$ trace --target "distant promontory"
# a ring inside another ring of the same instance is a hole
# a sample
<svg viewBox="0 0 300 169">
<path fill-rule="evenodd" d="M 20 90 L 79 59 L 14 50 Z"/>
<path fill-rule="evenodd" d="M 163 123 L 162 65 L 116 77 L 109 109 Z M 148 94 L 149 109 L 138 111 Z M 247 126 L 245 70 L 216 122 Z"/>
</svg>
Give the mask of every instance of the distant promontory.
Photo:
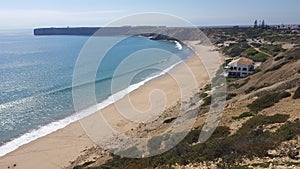
<svg viewBox="0 0 300 169">
<path fill-rule="evenodd" d="M 89 36 L 116 36 L 125 35 L 134 36 L 138 36 L 138 35 L 147 37 L 153 40 L 175 40 L 179 42 L 185 40 L 199 40 L 203 38 L 203 34 L 199 33 L 200 32 L 198 28 L 190 28 L 176 27 L 154 26 L 124 26 L 122 27 L 69 27 L 57 28 L 53 27 L 47 28 L 35 28 L 33 32 L 35 36 L 63 35 Z"/>
</svg>

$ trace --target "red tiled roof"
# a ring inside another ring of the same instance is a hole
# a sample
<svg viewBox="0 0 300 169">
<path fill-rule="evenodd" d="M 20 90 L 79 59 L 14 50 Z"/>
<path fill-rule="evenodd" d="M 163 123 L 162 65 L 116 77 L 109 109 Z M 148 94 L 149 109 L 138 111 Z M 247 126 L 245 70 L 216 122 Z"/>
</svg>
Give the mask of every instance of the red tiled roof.
<svg viewBox="0 0 300 169">
<path fill-rule="evenodd" d="M 238 58 L 240 59 L 234 60 L 228 64 L 236 63 L 235 62 L 246 65 L 252 65 L 253 63 L 254 62 L 250 59 L 243 57 Z"/>
</svg>

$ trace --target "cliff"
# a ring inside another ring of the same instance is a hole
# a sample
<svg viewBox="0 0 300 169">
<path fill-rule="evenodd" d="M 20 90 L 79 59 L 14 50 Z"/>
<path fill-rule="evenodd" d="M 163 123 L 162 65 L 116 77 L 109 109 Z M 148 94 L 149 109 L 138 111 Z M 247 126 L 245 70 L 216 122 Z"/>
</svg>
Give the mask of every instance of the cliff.
<svg viewBox="0 0 300 169">
<path fill-rule="evenodd" d="M 178 41 L 189 40 L 195 40 L 208 41 L 208 40 L 201 31 L 197 28 L 189 28 L 175 27 L 153 26 L 138 26 L 134 27 L 128 26 L 122 27 L 79 27 L 53 28 L 55 27 L 47 28 L 38 28 L 34 29 L 34 35 L 38 36 L 47 35 L 47 36 L 52 35 L 67 35 L 96 36 L 113 36 L 126 35 L 130 35 L 134 36 L 139 35 L 145 36 L 150 38 L 153 40 L 174 40 Z"/>
<path fill-rule="evenodd" d="M 96 31 L 100 29 L 100 27 L 84 27 L 72 28 L 66 27 L 68 28 L 38 28 L 34 29 L 34 35 L 38 36 L 39 35 L 81 35 L 88 36 L 93 35 Z"/>
</svg>

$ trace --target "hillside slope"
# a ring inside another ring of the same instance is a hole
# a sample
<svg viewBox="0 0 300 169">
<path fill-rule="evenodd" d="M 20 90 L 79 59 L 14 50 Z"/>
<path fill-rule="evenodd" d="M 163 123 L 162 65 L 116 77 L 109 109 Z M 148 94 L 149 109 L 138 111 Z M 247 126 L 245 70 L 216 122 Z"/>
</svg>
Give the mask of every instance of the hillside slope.
<svg viewBox="0 0 300 169">
<path fill-rule="evenodd" d="M 203 93 L 210 93 L 210 85 L 204 88 L 196 95 L 191 99 L 199 97 L 205 102 L 197 109 L 199 115 L 193 129 L 183 141 L 171 150 L 158 156 L 141 159 L 122 158 L 118 156 L 103 154 L 97 156 L 92 160 L 82 160 L 71 168 L 122 168 L 126 169 L 135 168 L 300 168 L 300 59 L 300 47 L 295 47 L 270 58 L 263 62 L 256 73 L 246 78 L 240 79 L 227 79 L 228 91 L 227 96 L 227 103 L 220 124 L 209 140 L 204 143 L 198 143 L 198 137 L 207 116 L 210 104 L 210 96 Z M 170 119 L 160 119 L 161 123 L 161 131 L 168 125 Z M 179 105 L 178 105 L 166 111 L 172 115 L 179 111 Z M 149 127 L 142 125 L 139 129 L 141 133 L 149 131 Z"/>
</svg>

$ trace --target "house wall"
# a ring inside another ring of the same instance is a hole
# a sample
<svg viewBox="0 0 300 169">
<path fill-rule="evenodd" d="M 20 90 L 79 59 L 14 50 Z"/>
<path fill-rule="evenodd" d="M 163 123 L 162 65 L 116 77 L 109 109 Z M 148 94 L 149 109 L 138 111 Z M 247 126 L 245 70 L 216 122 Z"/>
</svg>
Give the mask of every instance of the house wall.
<svg viewBox="0 0 300 169">
<path fill-rule="evenodd" d="M 253 65 L 252 67 L 250 64 L 250 66 L 238 63 L 239 62 L 236 62 L 227 66 L 230 68 L 227 70 L 228 72 L 228 76 L 231 77 L 245 77 L 254 73 Z M 253 70 L 248 70 L 251 69 L 251 66 Z M 232 66 L 233 69 L 231 69 Z M 234 69 L 235 68 L 237 69 Z"/>
</svg>

